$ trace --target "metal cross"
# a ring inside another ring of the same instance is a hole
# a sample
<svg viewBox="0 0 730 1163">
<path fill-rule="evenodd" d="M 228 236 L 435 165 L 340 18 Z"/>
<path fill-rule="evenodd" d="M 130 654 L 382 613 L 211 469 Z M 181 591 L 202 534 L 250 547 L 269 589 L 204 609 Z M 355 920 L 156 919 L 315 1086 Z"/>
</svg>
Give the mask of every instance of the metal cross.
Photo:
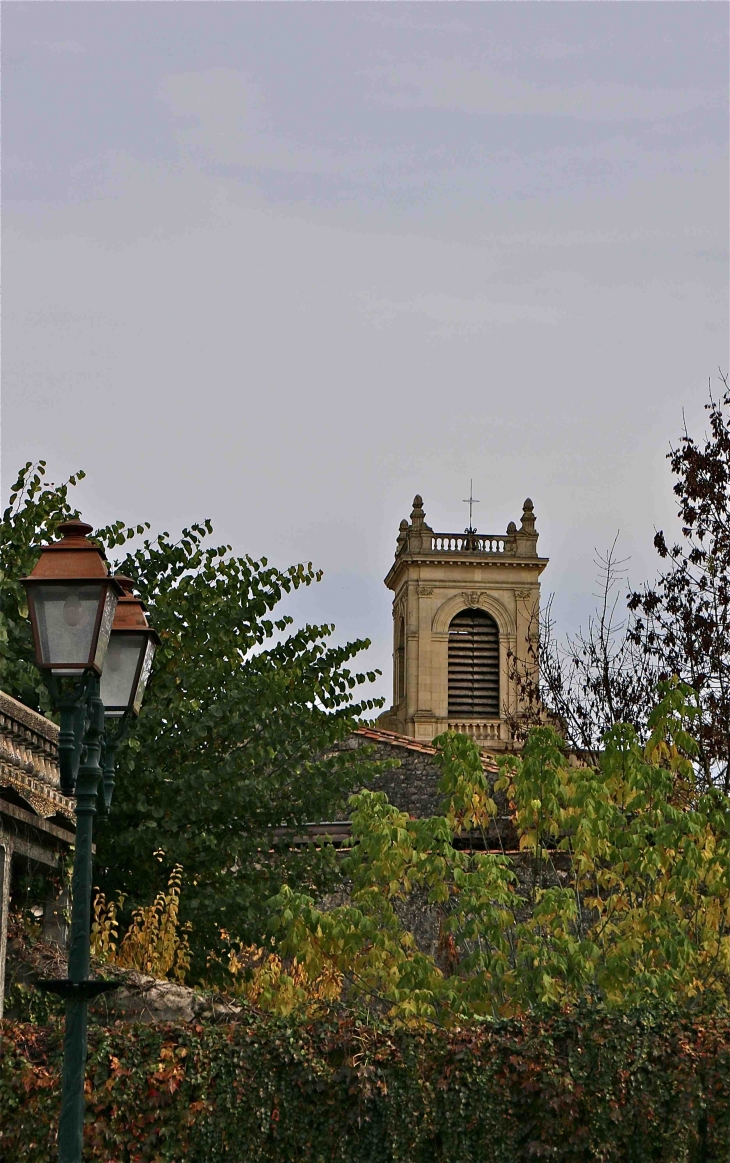
<svg viewBox="0 0 730 1163">
<path fill-rule="evenodd" d="M 473 517 L 472 515 L 474 503 L 481 503 L 478 499 L 473 498 L 473 480 L 470 480 L 470 496 L 468 499 L 464 499 L 464 503 L 469 503 L 469 527 L 467 531 L 472 533 L 477 531 L 473 527 Z"/>
</svg>

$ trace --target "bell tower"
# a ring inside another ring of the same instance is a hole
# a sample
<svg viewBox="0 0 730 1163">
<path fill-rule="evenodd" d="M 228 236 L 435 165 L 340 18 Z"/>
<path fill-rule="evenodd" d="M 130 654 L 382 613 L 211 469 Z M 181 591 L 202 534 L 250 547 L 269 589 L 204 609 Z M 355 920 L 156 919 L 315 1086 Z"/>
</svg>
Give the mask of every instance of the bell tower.
<svg viewBox="0 0 730 1163">
<path fill-rule="evenodd" d="M 480 534 L 471 526 L 462 534 L 436 533 L 426 521 L 422 498 L 415 496 L 410 521 L 401 520 L 394 561 L 384 583 L 393 591 L 393 706 L 379 718 L 380 726 L 427 742 L 445 730 L 463 731 L 491 750 L 511 747 L 507 718 L 519 710 L 516 685 L 510 675 L 510 655 L 521 668 L 530 668 L 530 642 L 537 637 L 540 594 L 539 577 L 549 560 L 538 556 L 533 502 L 528 498 L 524 503 L 520 528 L 510 521 L 506 534 Z"/>
</svg>

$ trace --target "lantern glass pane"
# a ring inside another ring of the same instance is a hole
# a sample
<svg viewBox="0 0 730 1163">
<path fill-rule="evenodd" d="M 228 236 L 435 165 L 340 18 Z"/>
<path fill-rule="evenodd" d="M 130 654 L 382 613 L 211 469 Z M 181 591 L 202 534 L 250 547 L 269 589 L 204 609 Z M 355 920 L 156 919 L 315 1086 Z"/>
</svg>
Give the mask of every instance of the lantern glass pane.
<svg viewBox="0 0 730 1163">
<path fill-rule="evenodd" d="M 111 631 L 117 604 L 118 598 L 111 588 L 107 586 L 104 608 L 101 620 L 95 656 L 95 663 L 102 670 L 106 653 L 109 644 Z"/>
<path fill-rule="evenodd" d="M 34 587 L 28 598 L 33 602 L 42 664 L 62 666 L 89 665 L 98 610 L 103 587 L 98 585 L 68 583 L 63 585 L 42 585 Z"/>
<path fill-rule="evenodd" d="M 156 647 L 152 640 L 148 638 L 144 658 L 137 687 L 134 698 L 133 709 L 136 714 L 139 714 L 145 691 L 150 675 Z"/>
<path fill-rule="evenodd" d="M 113 633 L 110 639 L 105 658 L 101 677 L 100 696 L 108 713 L 123 713 L 131 704 L 141 657 L 145 648 L 147 636 L 143 634 Z"/>
</svg>

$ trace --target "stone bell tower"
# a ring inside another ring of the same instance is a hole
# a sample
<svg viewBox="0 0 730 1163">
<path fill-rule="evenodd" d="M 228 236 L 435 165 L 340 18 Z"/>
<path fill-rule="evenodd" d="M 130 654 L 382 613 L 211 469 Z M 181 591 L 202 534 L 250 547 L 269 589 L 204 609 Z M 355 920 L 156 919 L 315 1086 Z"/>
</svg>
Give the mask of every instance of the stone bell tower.
<svg viewBox="0 0 730 1163">
<path fill-rule="evenodd" d="M 505 535 L 481 534 L 471 527 L 462 534 L 436 533 L 426 522 L 422 498 L 415 496 L 410 521 L 401 520 L 394 561 L 384 583 L 393 591 L 393 706 L 379 718 L 380 726 L 427 742 L 445 730 L 463 731 L 491 750 L 511 747 L 507 718 L 519 710 L 516 686 L 510 675 L 510 654 L 524 667 L 530 667 L 530 642 L 537 637 L 541 573 L 549 560 L 538 556 L 533 502 L 525 500 L 520 528 L 510 521 Z"/>
</svg>

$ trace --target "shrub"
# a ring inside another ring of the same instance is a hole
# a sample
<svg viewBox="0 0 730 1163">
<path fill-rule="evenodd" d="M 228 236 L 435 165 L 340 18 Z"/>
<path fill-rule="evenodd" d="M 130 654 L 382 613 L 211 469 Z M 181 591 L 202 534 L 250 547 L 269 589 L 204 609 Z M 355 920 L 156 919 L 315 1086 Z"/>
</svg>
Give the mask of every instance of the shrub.
<svg viewBox="0 0 730 1163">
<path fill-rule="evenodd" d="M 546 1158 L 575 1163 L 726 1163 L 730 1155 L 730 1015 L 725 1011 L 679 1011 L 661 1007 L 621 1012 L 583 1006 L 449 1030 L 362 1023 L 353 1017 L 302 1024 L 249 1012 L 239 1026 L 93 1027 L 90 1038 L 85 1155 L 87 1163 L 291 1163 L 511 1163 Z M 5 1023 L 0 1064 L 0 1158 L 45 1163 L 52 1158 L 59 1103 L 60 1027 L 42 1028 Z"/>
</svg>

